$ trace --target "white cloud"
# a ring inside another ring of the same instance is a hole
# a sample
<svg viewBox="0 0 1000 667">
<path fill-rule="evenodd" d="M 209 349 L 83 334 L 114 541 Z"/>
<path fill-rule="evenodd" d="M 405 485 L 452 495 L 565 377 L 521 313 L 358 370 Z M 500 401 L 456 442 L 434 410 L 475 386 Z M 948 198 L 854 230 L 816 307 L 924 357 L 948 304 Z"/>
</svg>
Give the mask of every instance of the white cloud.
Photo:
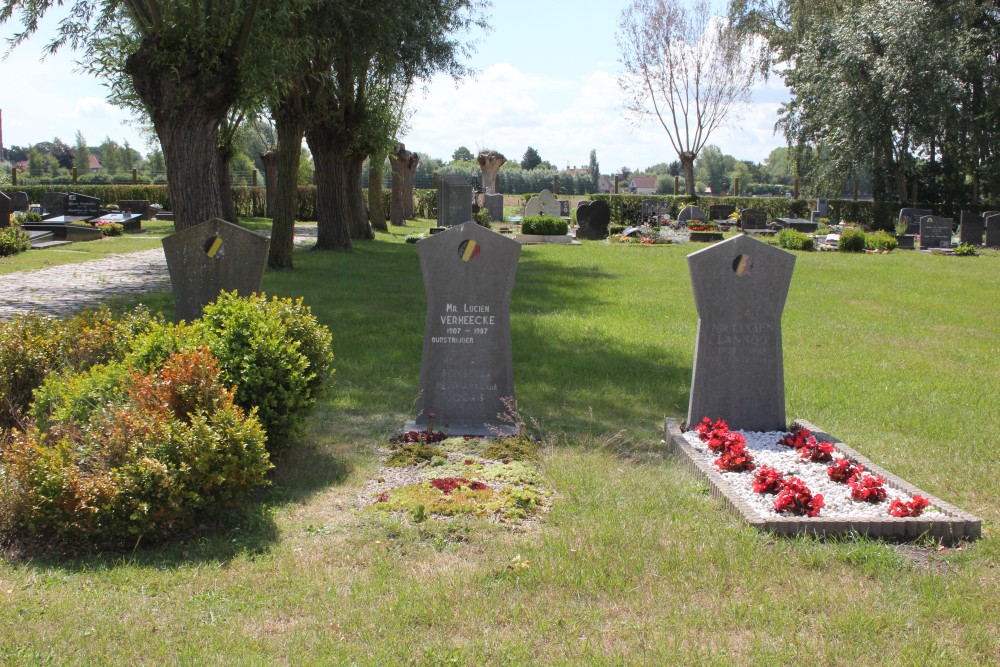
<svg viewBox="0 0 1000 667">
<path fill-rule="evenodd" d="M 75 113 L 79 116 L 95 119 L 104 119 L 119 115 L 119 110 L 106 102 L 103 99 L 95 97 L 89 97 L 78 100 L 75 106 Z"/>
</svg>

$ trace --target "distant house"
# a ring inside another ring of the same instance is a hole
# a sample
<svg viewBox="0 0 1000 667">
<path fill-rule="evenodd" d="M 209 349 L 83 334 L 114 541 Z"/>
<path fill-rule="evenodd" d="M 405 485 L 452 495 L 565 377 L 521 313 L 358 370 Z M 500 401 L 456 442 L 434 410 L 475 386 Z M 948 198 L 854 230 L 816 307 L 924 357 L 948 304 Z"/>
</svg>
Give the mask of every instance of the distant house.
<svg viewBox="0 0 1000 667">
<path fill-rule="evenodd" d="M 628 188 L 628 192 L 635 194 L 654 194 L 656 190 L 656 176 L 635 176 L 629 183 Z"/>
<path fill-rule="evenodd" d="M 581 167 L 579 168 L 576 166 L 571 167 L 567 165 L 565 170 L 574 176 L 578 176 L 589 175 L 589 167 Z"/>
<path fill-rule="evenodd" d="M 601 175 L 598 182 L 598 189 L 600 193 L 611 193 L 613 190 L 613 181 L 609 176 Z"/>
<path fill-rule="evenodd" d="M 100 170 L 104 169 L 104 167 L 100 160 L 93 154 L 89 154 L 88 161 L 88 168 L 91 174 L 95 174 Z"/>
</svg>

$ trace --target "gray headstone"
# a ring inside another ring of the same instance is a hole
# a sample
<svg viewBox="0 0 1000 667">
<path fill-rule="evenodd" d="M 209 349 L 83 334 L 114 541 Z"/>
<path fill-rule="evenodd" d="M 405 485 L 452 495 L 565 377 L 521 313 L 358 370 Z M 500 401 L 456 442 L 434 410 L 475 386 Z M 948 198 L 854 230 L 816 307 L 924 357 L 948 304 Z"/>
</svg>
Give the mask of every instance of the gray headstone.
<svg viewBox="0 0 1000 667">
<path fill-rule="evenodd" d="M 1000 214 L 993 214 L 985 218 L 985 244 L 987 247 L 996 248 L 1000 247 Z"/>
<path fill-rule="evenodd" d="M 735 212 L 735 207 L 731 205 L 724 205 L 719 204 L 715 205 L 709 205 L 708 219 L 714 221 L 724 221 L 728 219 L 731 214 Z"/>
<path fill-rule="evenodd" d="M 817 198 L 816 211 L 819 215 L 818 217 L 828 217 L 828 203 L 826 198 Z"/>
<path fill-rule="evenodd" d="M 610 221 L 610 208 L 606 201 L 600 201 L 585 202 L 581 203 L 577 210 L 577 221 L 579 225 L 576 235 L 578 239 L 598 240 L 607 238 Z"/>
<path fill-rule="evenodd" d="M 28 212 L 30 204 L 28 194 L 22 191 L 16 191 L 8 194 L 11 201 L 11 209 L 15 212 Z"/>
<path fill-rule="evenodd" d="M 97 217 L 101 215 L 101 202 L 100 198 L 78 193 L 69 193 L 67 197 L 66 216 Z"/>
<path fill-rule="evenodd" d="M 743 209 L 740 214 L 740 227 L 745 230 L 752 229 L 766 229 L 768 224 L 768 215 L 766 211 L 758 209 Z"/>
<path fill-rule="evenodd" d="M 511 411 L 505 402 L 515 399 L 510 326 L 510 303 L 521 247 L 518 242 L 469 222 L 417 242 L 427 304 L 418 413 L 414 424 L 415 428 L 427 428 L 428 414 L 435 413 L 434 426 L 453 436 L 511 434 L 518 428 L 498 417 Z"/>
<path fill-rule="evenodd" d="M 525 208 L 524 217 L 544 215 L 545 216 L 561 217 L 563 213 L 562 205 L 555 198 L 549 190 L 542 190 L 538 196 L 530 198 Z M 568 201 L 566 212 L 568 216 Z"/>
<path fill-rule="evenodd" d="M 491 221 L 496 222 L 502 222 L 504 218 L 504 198 L 502 194 L 483 194 L 485 209 L 489 212 Z"/>
<path fill-rule="evenodd" d="M 438 199 L 438 225 L 442 227 L 448 227 L 472 221 L 472 186 L 462 177 L 455 175 L 444 175 L 439 178 Z"/>
<path fill-rule="evenodd" d="M 932 210 L 916 208 L 902 208 L 899 213 L 898 222 L 906 222 L 907 225 L 904 234 L 919 234 L 920 221 L 924 216 L 928 216 L 933 214 Z"/>
<path fill-rule="evenodd" d="M 707 218 L 704 212 L 700 207 L 693 205 L 689 205 L 680 212 L 678 216 L 678 221 L 684 223 L 692 220 L 704 222 Z"/>
<path fill-rule="evenodd" d="M 62 216 L 67 215 L 66 209 L 67 209 L 69 193 L 62 193 L 49 192 L 41 194 L 40 201 L 41 214 L 43 218 L 57 216 Z"/>
<path fill-rule="evenodd" d="M 972 245 L 977 247 L 982 245 L 985 226 L 983 217 L 967 211 L 961 211 L 960 215 L 959 234 L 959 243 Z"/>
<path fill-rule="evenodd" d="M 148 220 L 152 219 L 151 213 L 150 200 L 119 200 L 118 205 L 119 211 L 123 213 L 128 212 L 135 214 L 141 214 L 144 220 Z"/>
<path fill-rule="evenodd" d="M 688 424 L 696 424 L 706 416 L 713 420 L 722 418 L 734 429 L 762 431 L 786 429 L 781 326 L 781 317 L 789 288 L 795 260 L 794 255 L 745 235 L 740 235 L 688 255 L 688 262 L 699 319 L 688 418 Z"/>
<path fill-rule="evenodd" d="M 213 219 L 166 237 L 162 240 L 175 301 L 175 321 L 185 320 L 190 321 L 200 317 L 204 306 L 213 302 L 221 291 L 236 291 L 243 297 L 259 291 L 268 255 L 269 239 L 253 232 L 220 219 Z"/>
<path fill-rule="evenodd" d="M 570 217 L 570 202 L 567 200 L 558 200 L 560 208 L 559 217 Z"/>
<path fill-rule="evenodd" d="M 7 228 L 10 224 L 10 216 L 13 210 L 10 197 L 3 193 L 0 193 L 0 228 Z"/>
<path fill-rule="evenodd" d="M 645 224 L 651 224 L 660 225 L 664 221 L 663 216 L 669 213 L 670 204 L 666 201 L 658 200 L 646 199 L 641 202 L 641 212 L 642 222 Z"/>
<path fill-rule="evenodd" d="M 950 248 L 953 229 L 953 219 L 940 217 L 931 215 L 921 217 L 919 225 L 920 244 L 921 248 Z"/>
</svg>

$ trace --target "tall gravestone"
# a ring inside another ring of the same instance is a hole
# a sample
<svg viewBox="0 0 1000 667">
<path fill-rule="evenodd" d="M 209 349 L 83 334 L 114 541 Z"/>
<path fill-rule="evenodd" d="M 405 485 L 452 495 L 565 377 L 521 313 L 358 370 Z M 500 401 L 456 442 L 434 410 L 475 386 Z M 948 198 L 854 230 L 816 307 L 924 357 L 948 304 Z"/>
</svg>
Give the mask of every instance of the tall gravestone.
<svg viewBox="0 0 1000 667">
<path fill-rule="evenodd" d="M 731 205 L 718 204 L 714 205 L 709 205 L 708 219 L 712 221 L 724 221 L 728 219 L 731 214 L 735 212 L 735 207 Z"/>
<path fill-rule="evenodd" d="M 438 227 L 450 227 L 472 221 L 472 186 L 461 176 L 447 174 L 439 177 L 438 194 Z"/>
<path fill-rule="evenodd" d="M 3 193 L 0 193 L 0 228 L 7 228 L 10 224 L 10 217 L 13 211 L 10 197 Z"/>
<path fill-rule="evenodd" d="M 435 414 L 433 425 L 451 436 L 516 434 L 517 427 L 498 416 L 511 410 L 505 401 L 515 399 L 510 326 L 510 303 L 521 247 L 518 242 L 473 223 L 466 223 L 419 241 L 417 245 L 427 304 L 417 419 L 407 428 L 427 429 L 429 414 Z"/>
<path fill-rule="evenodd" d="M 142 214 L 142 220 L 151 220 L 150 209 L 150 200 L 119 200 L 118 204 L 119 210 L 122 213 L 128 212 L 134 214 Z"/>
<path fill-rule="evenodd" d="M 940 217 L 931 215 L 921 217 L 919 226 L 920 242 L 921 248 L 950 248 L 953 229 L 953 219 Z"/>
<path fill-rule="evenodd" d="M 221 291 L 237 291 L 242 297 L 259 292 L 268 254 L 269 239 L 221 219 L 213 219 L 168 236 L 162 239 L 168 270 L 175 299 L 175 321 L 185 320 L 190 321 L 201 316 L 203 307 L 215 301 Z"/>
<path fill-rule="evenodd" d="M 907 235 L 912 235 L 919 234 L 920 225 L 920 221 L 924 216 L 928 216 L 933 214 L 932 210 L 916 208 L 902 208 L 899 213 L 898 220 L 900 224 L 905 222 L 906 227 L 903 233 Z"/>
<path fill-rule="evenodd" d="M 486 209 L 490 215 L 491 221 L 496 222 L 502 222 L 504 218 L 504 198 L 502 194 L 493 194 L 487 193 L 483 195 L 484 203 Z"/>
<path fill-rule="evenodd" d="M 607 238 L 610 222 L 610 206 L 604 201 L 582 201 L 577 210 L 577 220 L 579 227 L 576 233 L 576 239 L 599 240 Z"/>
<path fill-rule="evenodd" d="M 531 197 L 526 205 L 524 213 L 525 217 L 540 216 L 545 216 L 562 217 L 564 208 L 558 199 L 557 201 L 551 192 L 547 189 L 541 191 L 538 196 Z M 568 201 L 567 203 L 566 212 L 568 216 Z"/>
<path fill-rule="evenodd" d="M 69 193 L 64 193 L 48 192 L 42 194 L 39 200 L 42 218 L 67 215 L 67 209 Z"/>
<path fill-rule="evenodd" d="M 1000 214 L 989 215 L 985 219 L 985 246 L 992 248 L 996 248 L 1000 247 Z"/>
<path fill-rule="evenodd" d="M 743 209 L 740 213 L 740 227 L 745 230 L 767 229 L 768 223 L 768 215 L 766 211 L 759 209 L 749 209 Z"/>
<path fill-rule="evenodd" d="M 678 216 L 678 222 L 685 223 L 692 221 L 696 223 L 706 221 L 706 216 L 704 212 L 700 207 L 694 205 L 690 205 L 681 210 Z"/>
<path fill-rule="evenodd" d="M 91 218 L 101 216 L 101 200 L 97 197 L 76 193 L 68 193 L 65 215 L 70 216 L 90 217 Z"/>
<path fill-rule="evenodd" d="M 15 212 L 28 212 L 30 203 L 27 193 L 22 191 L 15 191 L 8 194 L 11 201 L 11 209 Z"/>
<path fill-rule="evenodd" d="M 982 246 L 984 230 L 984 220 L 982 216 L 966 211 L 961 211 L 960 215 L 959 232 L 959 243 L 977 246 Z"/>
<path fill-rule="evenodd" d="M 781 327 L 781 317 L 788 292 L 795 261 L 794 255 L 745 235 L 740 235 L 688 255 L 687 259 L 699 318 L 689 407 L 687 420 L 692 426 L 706 417 L 725 420 L 732 428 L 759 431 L 782 430 L 786 428 Z"/>
</svg>

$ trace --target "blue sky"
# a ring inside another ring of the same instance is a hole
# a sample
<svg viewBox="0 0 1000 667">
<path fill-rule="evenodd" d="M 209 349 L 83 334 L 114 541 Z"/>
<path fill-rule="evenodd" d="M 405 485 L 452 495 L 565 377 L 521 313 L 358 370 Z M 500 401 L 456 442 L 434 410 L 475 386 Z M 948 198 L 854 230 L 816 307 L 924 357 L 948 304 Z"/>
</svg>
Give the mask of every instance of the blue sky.
<svg viewBox="0 0 1000 667">
<path fill-rule="evenodd" d="M 625 118 L 616 79 L 621 68 L 615 36 L 624 0 L 495 0 L 489 15 L 492 31 L 477 35 L 477 52 L 468 62 L 479 74 L 457 84 L 447 77 L 436 77 L 411 96 L 413 111 L 408 134 L 402 138 L 409 149 L 448 159 L 458 146 L 499 150 L 512 160 L 519 160 L 529 145 L 558 167 L 585 165 L 593 148 L 605 173 L 627 166 L 634 169 L 676 159 L 662 129 L 652 119 L 636 127 Z M 125 112 L 104 102 L 105 88 L 93 78 L 75 72 L 74 55 L 68 51 L 39 62 L 45 41 L 41 35 L 20 46 L 0 66 L 0 77 L 7 83 L 2 101 L 4 145 L 23 145 L 56 138 L 73 145 L 77 129 L 94 146 L 107 136 L 146 152 L 146 139 Z M 779 79 L 773 77 L 755 89 L 752 103 L 730 127 L 721 130 L 709 140 L 737 158 L 762 161 L 772 149 L 785 144 L 773 131 L 777 107 L 789 97 Z M 0 26 L 0 40 L 4 41 L 14 31 L 7 25 Z M 49 35 L 55 22 L 47 19 L 42 31 Z"/>
</svg>

